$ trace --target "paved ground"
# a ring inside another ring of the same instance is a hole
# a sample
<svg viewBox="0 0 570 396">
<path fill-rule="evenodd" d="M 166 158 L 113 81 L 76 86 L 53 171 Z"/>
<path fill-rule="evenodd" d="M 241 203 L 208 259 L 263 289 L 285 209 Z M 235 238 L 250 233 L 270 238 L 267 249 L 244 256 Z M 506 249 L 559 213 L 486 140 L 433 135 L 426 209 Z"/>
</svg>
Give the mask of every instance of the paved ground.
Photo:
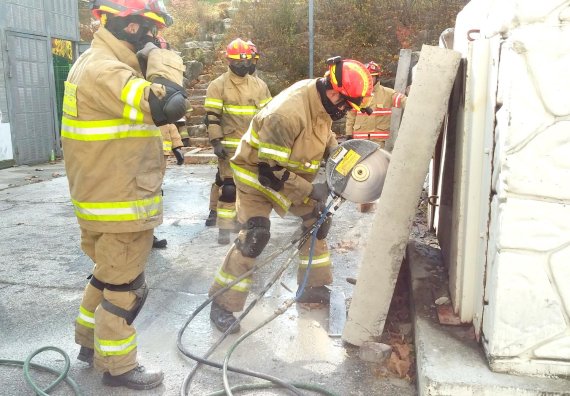
<svg viewBox="0 0 570 396">
<path fill-rule="evenodd" d="M 63 167 L 60 163 L 0 170 L 0 358 L 22 360 L 35 349 L 48 345 L 59 346 L 71 356 L 71 376 L 79 383 L 84 395 L 129 395 L 135 393 L 125 389 L 101 388 L 99 373 L 75 359 L 78 348 L 73 341 L 73 324 L 91 263 L 79 248 L 79 230 L 69 199 Z M 216 243 L 217 230 L 204 227 L 210 187 L 216 169 L 211 165 L 186 165 L 181 167 L 169 166 L 164 186 L 165 221 L 156 231 L 157 236 L 168 238 L 168 249 L 152 251 L 146 277 L 152 292 L 135 324 L 139 332 L 139 350 L 142 363 L 162 366 L 166 376 L 164 384 L 155 390 L 136 393 L 152 395 L 177 395 L 182 382 L 194 363 L 177 351 L 176 338 L 178 331 L 193 310 L 204 301 L 214 272 L 228 249 Z M 232 365 L 268 373 L 290 381 L 318 384 L 339 395 L 415 395 L 415 386 L 404 380 L 377 377 L 374 365 L 359 360 L 357 349 L 328 336 L 328 311 L 324 309 L 309 309 L 300 305 L 291 307 L 287 312 L 241 344 L 232 357 Z M 352 286 L 343 280 L 348 276 L 355 277 L 365 239 L 373 214 L 359 214 L 351 203 L 343 205 L 335 217 L 330 239 L 334 264 L 334 285 L 350 297 Z M 210 324 L 206 314 L 202 314 L 191 323 L 183 340 L 188 349 L 201 355 L 220 335 Z M 244 321 L 242 334 L 268 316 L 285 299 L 293 295 L 277 284 Z M 31 395 L 19 368 L 0 366 L 1 395 Z M 205 395 L 223 387 L 219 370 L 208 368 L 200 370 L 193 383 L 189 395 Z M 298 225 L 295 218 L 276 218 L 272 219 L 272 236 L 266 254 L 287 241 Z M 50 352 L 38 357 L 35 362 L 61 366 L 63 359 Z M 281 261 L 258 273 L 256 290 Z M 283 283 L 295 290 L 294 271 L 290 270 L 283 278 Z M 231 375 L 232 384 L 255 381 L 247 377 Z M 73 393 L 63 384 L 50 394 L 68 395 Z M 284 391 L 258 391 L 258 395 L 291 394 Z M 215 356 L 219 361 L 228 345 L 227 341 Z"/>
</svg>

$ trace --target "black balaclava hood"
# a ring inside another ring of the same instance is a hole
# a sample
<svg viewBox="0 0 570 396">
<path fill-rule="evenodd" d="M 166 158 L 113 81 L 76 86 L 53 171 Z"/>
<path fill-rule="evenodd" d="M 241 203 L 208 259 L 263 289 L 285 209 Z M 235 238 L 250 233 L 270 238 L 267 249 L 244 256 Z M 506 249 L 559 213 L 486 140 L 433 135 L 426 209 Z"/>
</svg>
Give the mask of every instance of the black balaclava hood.
<svg viewBox="0 0 570 396">
<path fill-rule="evenodd" d="M 256 69 L 256 63 L 252 63 L 250 67 L 249 68 L 248 72 L 251 76 L 252 75 L 255 73 Z"/>
<path fill-rule="evenodd" d="M 109 15 L 105 27 L 108 30 L 119 40 L 123 40 L 131 44 L 135 47 L 135 53 L 144 47 L 146 43 L 151 42 L 160 48 L 160 42 L 156 36 L 156 25 L 152 22 L 141 16 L 137 15 L 133 15 L 125 17 L 118 17 Z M 133 34 L 124 31 L 125 27 L 127 27 L 129 23 L 135 23 L 139 24 L 139 28 L 137 32 Z M 148 35 L 149 31 L 153 33 L 152 36 Z"/>
<path fill-rule="evenodd" d="M 332 89 L 332 85 L 331 85 L 329 80 L 325 78 L 319 78 L 316 84 L 323 106 L 333 121 L 341 120 L 345 116 L 348 111 L 348 103 L 342 111 L 338 106 L 332 103 L 326 94 L 326 89 Z"/>
<path fill-rule="evenodd" d="M 245 77 L 250 71 L 250 65 L 244 62 L 229 62 L 229 67 L 232 72 L 240 77 Z"/>
</svg>

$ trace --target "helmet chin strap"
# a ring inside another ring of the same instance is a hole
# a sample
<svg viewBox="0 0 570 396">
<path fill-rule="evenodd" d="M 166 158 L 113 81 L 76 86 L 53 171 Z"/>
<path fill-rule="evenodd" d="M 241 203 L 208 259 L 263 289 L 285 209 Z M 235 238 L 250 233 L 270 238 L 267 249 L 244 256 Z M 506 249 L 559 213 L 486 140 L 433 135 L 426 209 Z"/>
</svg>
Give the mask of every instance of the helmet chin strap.
<svg viewBox="0 0 570 396">
<path fill-rule="evenodd" d="M 327 79 L 323 78 L 318 78 L 316 85 L 320 96 L 321 102 L 326 111 L 334 122 L 341 119 L 345 116 L 348 111 L 348 106 L 347 104 L 343 110 L 339 109 L 337 105 L 333 104 L 326 94 L 327 89 L 332 89 L 332 85 Z"/>
</svg>

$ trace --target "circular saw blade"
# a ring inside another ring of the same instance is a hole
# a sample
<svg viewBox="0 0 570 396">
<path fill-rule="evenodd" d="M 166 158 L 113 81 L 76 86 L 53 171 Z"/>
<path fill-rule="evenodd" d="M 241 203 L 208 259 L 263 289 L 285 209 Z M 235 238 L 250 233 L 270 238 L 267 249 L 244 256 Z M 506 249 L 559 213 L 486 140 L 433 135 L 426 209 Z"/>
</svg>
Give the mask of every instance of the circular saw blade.
<svg viewBox="0 0 570 396">
<path fill-rule="evenodd" d="M 347 200 L 356 203 L 367 203 L 375 201 L 380 197 L 386 176 L 390 158 L 390 154 L 383 150 L 379 149 L 357 164 L 347 176 L 347 182 L 345 187 L 340 195 Z"/>
</svg>

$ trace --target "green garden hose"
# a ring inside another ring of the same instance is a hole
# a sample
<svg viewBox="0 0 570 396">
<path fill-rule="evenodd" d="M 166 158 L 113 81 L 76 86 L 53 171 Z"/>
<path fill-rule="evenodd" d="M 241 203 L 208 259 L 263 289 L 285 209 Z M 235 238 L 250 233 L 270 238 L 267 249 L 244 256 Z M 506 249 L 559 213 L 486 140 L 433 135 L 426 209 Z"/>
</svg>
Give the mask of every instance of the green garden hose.
<svg viewBox="0 0 570 396">
<path fill-rule="evenodd" d="M 0 359 L 0 365 L 23 366 L 24 378 L 37 395 L 45 396 L 49 396 L 48 392 L 64 381 L 72 388 L 76 395 L 82 395 L 82 392 L 76 382 L 71 378 L 67 376 L 70 368 L 70 360 L 66 352 L 59 348 L 51 346 L 45 346 L 34 351 L 27 357 L 25 361 L 2 359 Z M 53 351 L 58 353 L 63 356 L 65 363 L 63 370 L 59 371 L 49 367 L 33 363 L 30 362 L 34 357 L 45 351 Z M 39 370 L 49 372 L 55 375 L 58 375 L 57 379 L 44 389 L 37 386 L 30 373 L 30 367 Z"/>
</svg>

